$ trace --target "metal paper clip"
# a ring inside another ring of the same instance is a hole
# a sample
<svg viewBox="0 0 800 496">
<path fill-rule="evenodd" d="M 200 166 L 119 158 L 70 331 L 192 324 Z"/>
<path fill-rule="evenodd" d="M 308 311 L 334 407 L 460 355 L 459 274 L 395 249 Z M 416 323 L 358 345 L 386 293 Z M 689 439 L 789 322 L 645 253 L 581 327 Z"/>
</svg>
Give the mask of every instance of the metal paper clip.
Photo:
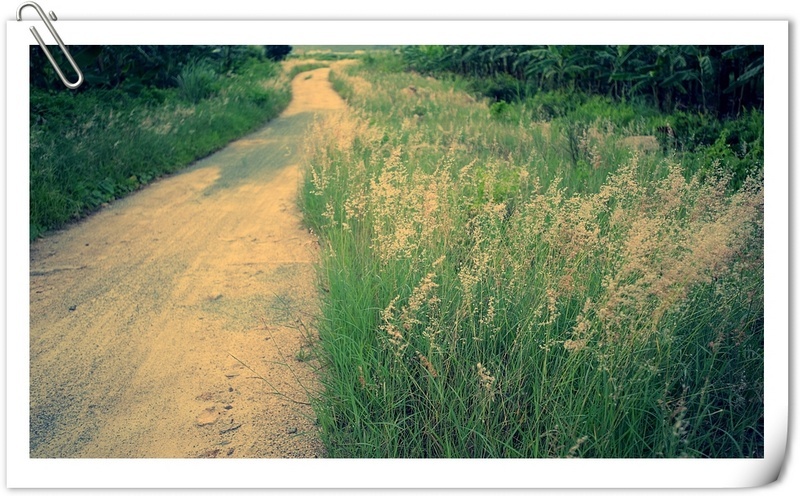
<svg viewBox="0 0 800 496">
<path fill-rule="evenodd" d="M 82 72 L 77 65 L 58 34 L 40 6 L 34 2 L 25 2 L 18 7 L 16 17 L 19 22 L 21 19 L 21 13 L 24 8 L 30 6 L 36 10 L 61 49 L 72 67 L 78 75 L 78 80 L 74 83 L 69 82 L 36 29 L 33 25 L 30 29 L 33 35 L 62 81 L 69 89 L 77 89 L 84 82 L 84 77 Z M 49 14 L 53 21 L 57 20 L 55 13 L 51 10 Z"/>
</svg>

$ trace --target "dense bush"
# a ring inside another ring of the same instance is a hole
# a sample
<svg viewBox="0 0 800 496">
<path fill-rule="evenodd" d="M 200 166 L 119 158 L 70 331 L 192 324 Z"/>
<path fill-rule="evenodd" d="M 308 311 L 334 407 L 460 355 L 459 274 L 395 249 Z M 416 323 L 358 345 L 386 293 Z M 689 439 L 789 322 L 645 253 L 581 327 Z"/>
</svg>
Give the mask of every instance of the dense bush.
<svg viewBox="0 0 800 496">
<path fill-rule="evenodd" d="M 265 52 L 265 56 L 269 59 L 275 61 L 280 61 L 286 58 L 292 51 L 292 47 L 288 45 L 270 45 L 264 46 Z"/>
<path fill-rule="evenodd" d="M 113 88 L 136 94 L 149 88 L 174 88 L 177 84 L 177 79 L 185 65 L 201 62 L 219 75 L 238 71 L 250 60 L 265 60 L 265 49 L 259 46 L 210 45 L 72 45 L 68 49 L 85 76 L 85 83 L 75 91 L 80 93 L 89 90 Z M 63 86 L 41 49 L 33 44 L 30 48 L 30 81 L 33 88 L 45 90 L 61 90 Z M 62 68 L 70 67 L 59 50 L 51 50 Z M 66 76 L 70 78 L 69 69 Z"/>
<path fill-rule="evenodd" d="M 525 82 L 515 78 L 508 74 L 502 73 L 498 73 L 485 78 L 477 78 L 471 81 L 471 86 L 475 91 L 496 101 L 503 101 L 510 102 L 523 100 L 526 96 L 536 93 Z"/>
</svg>

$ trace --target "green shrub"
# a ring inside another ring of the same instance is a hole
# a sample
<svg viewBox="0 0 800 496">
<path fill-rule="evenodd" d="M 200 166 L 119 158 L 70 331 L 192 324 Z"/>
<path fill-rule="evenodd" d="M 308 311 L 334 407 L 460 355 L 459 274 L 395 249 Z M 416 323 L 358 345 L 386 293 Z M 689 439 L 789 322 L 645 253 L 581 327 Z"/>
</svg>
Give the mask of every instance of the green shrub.
<svg viewBox="0 0 800 496">
<path fill-rule="evenodd" d="M 286 45 L 270 45 L 264 46 L 265 56 L 269 59 L 275 61 L 279 61 L 285 59 L 292 51 L 292 46 Z"/>
<path fill-rule="evenodd" d="M 508 117 L 513 111 L 513 107 L 504 101 L 497 101 L 492 104 L 489 108 L 490 114 L 493 118 L 498 119 L 504 119 Z"/>
<path fill-rule="evenodd" d="M 196 103 L 217 93 L 219 89 L 219 85 L 217 84 L 218 76 L 208 64 L 198 61 L 191 61 L 182 68 L 181 72 L 176 78 L 176 82 L 179 89 L 181 97 L 186 101 L 192 103 Z"/>
<path fill-rule="evenodd" d="M 718 120 L 706 114 L 695 114 L 680 112 L 667 116 L 666 120 L 674 133 L 676 146 L 689 170 L 700 172 L 704 175 L 710 172 L 717 164 L 733 175 L 731 187 L 735 189 L 739 188 L 747 177 L 763 169 L 764 139 L 764 130 L 763 111 L 751 110 L 734 119 Z"/>
<path fill-rule="evenodd" d="M 520 101 L 527 97 L 528 89 L 525 83 L 507 74 L 500 73 L 487 78 L 472 78 L 470 83 L 475 92 L 488 97 L 496 101 L 503 101 L 507 102 Z"/>
<path fill-rule="evenodd" d="M 701 146 L 708 146 L 716 142 L 720 134 L 722 124 L 719 120 L 708 114 L 680 111 L 669 115 L 667 121 L 674 134 L 678 148 L 687 151 L 693 151 Z"/>
<path fill-rule="evenodd" d="M 558 117 L 563 117 L 577 109 L 579 105 L 585 101 L 586 97 L 580 93 L 558 91 L 536 93 L 527 103 L 533 110 L 534 118 L 537 120 L 548 121 Z"/>
</svg>

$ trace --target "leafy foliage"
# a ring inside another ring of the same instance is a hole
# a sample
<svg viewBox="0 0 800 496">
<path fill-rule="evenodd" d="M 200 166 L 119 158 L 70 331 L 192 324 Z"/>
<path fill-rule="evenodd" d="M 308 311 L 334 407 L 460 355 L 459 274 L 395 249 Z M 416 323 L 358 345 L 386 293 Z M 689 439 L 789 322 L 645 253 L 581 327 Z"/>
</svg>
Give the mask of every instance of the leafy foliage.
<svg viewBox="0 0 800 496">
<path fill-rule="evenodd" d="M 503 106 L 491 107 L 494 116 L 522 115 L 535 121 L 551 121 L 564 138 L 564 147 L 574 168 L 590 162 L 584 142 L 586 130 L 600 120 L 625 130 L 630 134 L 656 136 L 662 147 L 678 154 L 689 154 L 684 163 L 690 171 L 709 170 L 709 165 L 715 161 L 733 174 L 731 188 L 739 188 L 747 176 L 763 167 L 763 46 L 664 45 L 550 46 L 407 46 L 400 51 L 408 69 L 451 78 L 454 74 L 466 77 L 473 90 L 498 102 L 507 102 L 520 111 L 512 112 Z M 697 161 L 696 151 L 706 158 Z"/>
<path fill-rule="evenodd" d="M 264 47 L 265 51 L 265 55 L 269 60 L 278 61 L 285 59 L 292 51 L 292 47 L 288 45 L 268 45 Z"/>
<path fill-rule="evenodd" d="M 537 46 L 505 45 L 483 46 L 458 45 L 454 46 L 407 46 L 402 49 L 403 58 L 410 68 L 423 73 L 449 72 L 481 79 L 482 92 L 496 99 L 507 100 L 530 96 L 540 91 L 576 91 L 609 96 L 622 101 L 641 98 L 667 112 L 683 109 L 701 110 L 720 116 L 736 115 L 748 108 L 763 108 L 763 46 L 670 45 L 602 45 L 580 46 L 542 45 Z"/>
<path fill-rule="evenodd" d="M 264 60 L 266 56 L 265 48 L 260 46 L 209 45 L 72 45 L 68 49 L 85 76 L 85 82 L 76 92 L 83 92 L 96 89 L 120 89 L 136 95 L 147 88 L 165 89 L 177 86 L 177 79 L 186 66 L 199 63 L 218 74 L 240 71 L 250 59 Z M 48 90 L 60 90 L 63 86 L 40 48 L 33 44 L 30 48 L 30 80 L 33 88 Z M 50 49 L 62 68 L 69 68 L 59 49 Z"/>
</svg>

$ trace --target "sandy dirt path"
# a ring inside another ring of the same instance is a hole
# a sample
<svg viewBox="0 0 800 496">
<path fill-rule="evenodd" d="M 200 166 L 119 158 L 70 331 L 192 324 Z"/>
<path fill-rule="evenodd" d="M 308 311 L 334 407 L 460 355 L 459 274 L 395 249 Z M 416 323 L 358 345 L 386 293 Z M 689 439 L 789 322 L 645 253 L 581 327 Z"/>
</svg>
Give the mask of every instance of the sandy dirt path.
<svg viewBox="0 0 800 496">
<path fill-rule="evenodd" d="M 313 360 L 306 361 L 309 349 L 306 328 L 313 322 L 318 303 L 313 268 L 318 248 L 316 239 L 303 228 L 296 204 L 300 160 L 307 127 L 317 113 L 341 111 L 345 105 L 329 85 L 327 67 L 298 75 L 293 82 L 293 101 L 284 113 L 263 129 L 233 143 L 182 172 L 155 183 L 67 229 L 39 240 L 31 245 L 30 294 L 30 457 L 132 458 L 137 457 L 323 457 L 307 392 L 314 389 Z M 276 395 L 273 386 L 286 396 Z"/>
</svg>

